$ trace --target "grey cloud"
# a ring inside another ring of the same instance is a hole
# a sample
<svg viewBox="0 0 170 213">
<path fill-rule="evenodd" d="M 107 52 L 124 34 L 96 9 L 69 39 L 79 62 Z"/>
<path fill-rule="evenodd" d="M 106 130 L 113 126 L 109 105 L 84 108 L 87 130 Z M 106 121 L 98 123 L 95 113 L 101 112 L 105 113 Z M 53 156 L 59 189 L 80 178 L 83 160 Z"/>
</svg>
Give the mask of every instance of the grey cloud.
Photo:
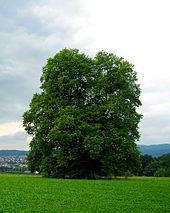
<svg viewBox="0 0 170 213">
<path fill-rule="evenodd" d="M 1 99 L 0 104 L 0 123 L 7 122 L 14 120 L 21 120 L 23 112 L 27 109 L 30 101 L 34 93 L 39 91 L 41 71 L 42 67 L 46 64 L 46 60 L 60 50 L 66 47 L 75 47 L 76 45 L 75 34 L 82 28 L 78 21 L 79 17 L 85 19 L 86 15 L 86 11 L 84 9 L 82 0 L 71 0 L 69 1 L 65 0 L 61 1 L 51 0 L 47 1 L 43 0 L 38 1 L 30 0 L 29 1 L 23 0 L 12 1 L 8 0 L 0 0 L 0 20 L 1 24 L 0 35 L 0 96 Z"/>
<path fill-rule="evenodd" d="M 0 149 L 12 149 L 27 150 L 29 149 L 29 142 L 28 144 L 27 140 L 28 135 L 25 133 L 19 133 L 13 136 L 8 136 L 0 137 Z"/>
<path fill-rule="evenodd" d="M 26 83 L 22 77 L 11 77 L 13 78 L 0 79 L 0 89 L 1 87 L 0 94 L 1 99 L 0 104 L 0 119 L 1 123 L 7 121 L 5 122 L 12 120 L 22 120 L 22 115 L 23 113 L 27 108 L 25 104 L 28 103 L 28 99 L 30 100 L 34 91 L 33 92 L 33 87 L 31 87 L 31 84 Z"/>
<path fill-rule="evenodd" d="M 147 93 L 151 93 L 160 92 L 158 93 L 162 92 L 169 91 L 168 88 L 170 88 L 170 81 L 166 80 L 168 81 L 162 80 L 161 79 L 156 81 L 155 81 L 149 84 L 145 84 L 141 85 L 142 87 L 142 92 L 146 94 Z"/>
<path fill-rule="evenodd" d="M 56 0 L 46 1 L 42 0 L 38 2 L 36 1 L 31 1 L 22 0 L 18 1 L 2 1 L 0 10 L 0 14 L 7 19 L 8 24 L 20 27 L 25 29 L 30 34 L 36 34 L 40 37 L 45 37 L 55 32 L 58 32 L 58 36 L 63 36 L 67 38 L 72 35 L 74 29 L 77 29 L 76 19 L 83 15 L 87 15 L 83 7 L 83 1 L 79 0 L 69 0 L 71 1 L 63 0 L 64 1 Z M 42 14 L 46 12 L 48 14 Z"/>
<path fill-rule="evenodd" d="M 166 143 L 170 143 L 170 116 L 165 115 L 163 116 L 153 116 L 144 118 L 140 125 L 141 138 L 139 142 L 137 143 L 142 144 L 157 144 Z"/>
<path fill-rule="evenodd" d="M 138 143 L 141 144 L 155 144 L 166 143 L 170 143 L 170 109 L 169 111 L 170 103 L 170 84 L 166 81 L 158 80 L 160 81 L 152 81 L 152 83 L 148 84 L 141 85 L 142 89 L 142 93 L 141 100 L 143 105 L 139 109 L 138 111 L 143 114 L 143 118 L 140 124 L 140 129 L 141 137 Z"/>
</svg>

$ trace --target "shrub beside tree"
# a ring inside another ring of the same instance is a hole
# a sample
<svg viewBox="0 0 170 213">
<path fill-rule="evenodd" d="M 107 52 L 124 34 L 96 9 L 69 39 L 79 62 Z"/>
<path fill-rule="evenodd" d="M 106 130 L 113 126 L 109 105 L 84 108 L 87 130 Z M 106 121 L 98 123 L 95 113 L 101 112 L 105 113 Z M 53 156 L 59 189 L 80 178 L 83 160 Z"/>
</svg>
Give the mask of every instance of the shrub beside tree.
<svg viewBox="0 0 170 213">
<path fill-rule="evenodd" d="M 140 159 L 141 159 L 141 165 L 142 163 L 141 171 L 138 172 L 138 175 L 148 176 L 165 177 L 170 177 L 170 153 L 163 155 L 159 157 L 153 157 L 149 155 L 142 155 Z"/>
</svg>

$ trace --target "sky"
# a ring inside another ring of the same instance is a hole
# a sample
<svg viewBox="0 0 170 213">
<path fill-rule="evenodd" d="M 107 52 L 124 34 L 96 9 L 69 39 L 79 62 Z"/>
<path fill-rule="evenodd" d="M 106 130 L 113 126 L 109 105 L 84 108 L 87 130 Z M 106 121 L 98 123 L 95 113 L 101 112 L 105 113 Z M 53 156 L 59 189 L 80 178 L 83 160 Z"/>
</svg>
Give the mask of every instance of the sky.
<svg viewBox="0 0 170 213">
<path fill-rule="evenodd" d="M 169 26 L 170 16 L 169 10 L 170 6 L 170 0 L 68 0 L 14 0 L 0 0 L 0 149 L 29 150 L 29 144 L 31 137 L 27 135 L 22 125 L 22 114 L 29 109 L 29 104 L 34 93 L 40 92 L 40 77 L 42 73 L 42 67 L 46 65 L 47 59 L 54 56 L 58 52 L 64 48 L 76 48 L 90 57 L 94 57 L 97 52 L 102 50 L 113 53 L 127 60 L 134 65 L 137 72 L 138 82 L 141 86 L 141 101 L 143 105 L 137 111 L 143 114 L 143 118 L 140 124 L 140 129 L 141 139 L 136 143 L 142 145 L 161 144 L 170 143 L 170 68 L 169 64 L 170 48 L 170 30 Z"/>
</svg>

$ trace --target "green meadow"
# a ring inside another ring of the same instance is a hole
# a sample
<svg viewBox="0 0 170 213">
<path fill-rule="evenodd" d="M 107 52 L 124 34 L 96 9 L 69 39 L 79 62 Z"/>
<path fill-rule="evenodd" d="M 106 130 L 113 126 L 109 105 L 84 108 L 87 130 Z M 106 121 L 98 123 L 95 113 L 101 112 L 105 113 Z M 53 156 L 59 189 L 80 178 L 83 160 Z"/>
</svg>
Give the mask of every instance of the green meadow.
<svg viewBox="0 0 170 213">
<path fill-rule="evenodd" d="M 0 212 L 78 212 L 102 212 L 115 213 L 127 212 L 161 213 L 170 212 L 170 178 L 146 177 L 133 177 L 126 180 L 122 179 L 112 180 L 87 180 L 65 179 L 58 179 L 42 178 L 41 176 L 21 175 L 14 175 L 0 174 Z"/>
</svg>

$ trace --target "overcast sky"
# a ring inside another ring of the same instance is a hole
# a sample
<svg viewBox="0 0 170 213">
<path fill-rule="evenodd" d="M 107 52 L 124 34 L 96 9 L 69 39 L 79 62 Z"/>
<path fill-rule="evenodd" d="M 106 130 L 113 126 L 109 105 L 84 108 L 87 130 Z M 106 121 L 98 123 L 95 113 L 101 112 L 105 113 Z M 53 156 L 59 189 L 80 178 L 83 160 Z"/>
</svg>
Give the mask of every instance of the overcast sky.
<svg viewBox="0 0 170 213">
<path fill-rule="evenodd" d="M 54 56 L 58 52 L 64 48 L 76 48 L 90 56 L 94 56 L 99 51 L 104 50 L 115 54 L 124 58 L 135 65 L 142 91 L 141 100 L 144 105 L 137 110 L 144 116 L 140 126 L 141 139 L 138 143 L 142 145 L 170 143 L 170 59 L 170 1 L 168 0 L 54 0 L 14 0 L 0 0 L 0 149 L 11 149 L 28 150 L 30 138 L 25 132 L 22 126 L 22 113 L 27 110 L 32 97 L 35 92 L 39 92 L 40 80 L 42 68 L 46 63 L 47 58 Z"/>
</svg>

